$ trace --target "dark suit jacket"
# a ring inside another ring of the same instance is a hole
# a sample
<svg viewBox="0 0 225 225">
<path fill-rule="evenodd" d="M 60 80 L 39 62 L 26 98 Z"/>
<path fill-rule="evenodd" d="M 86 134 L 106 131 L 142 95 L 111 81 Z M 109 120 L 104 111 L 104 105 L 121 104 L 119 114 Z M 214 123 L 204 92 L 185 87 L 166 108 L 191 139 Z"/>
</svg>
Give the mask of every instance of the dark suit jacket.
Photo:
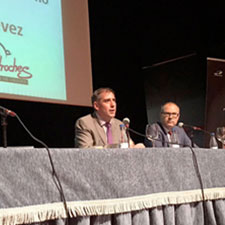
<svg viewBox="0 0 225 225">
<path fill-rule="evenodd" d="M 107 139 L 106 134 L 103 127 L 101 126 L 99 121 L 95 113 L 91 114 L 89 114 L 85 116 L 80 118 L 76 121 L 75 128 L 75 147 L 80 148 L 87 148 L 95 146 L 97 147 L 99 146 L 103 147 L 107 145 Z M 115 118 L 114 117 L 111 121 L 111 125 L 113 139 L 113 143 L 115 144 L 119 144 L 120 142 L 120 127 L 119 125 L 123 123 L 119 120 Z"/>
<path fill-rule="evenodd" d="M 151 127 L 151 129 L 157 129 L 159 134 L 157 141 L 155 141 L 155 147 L 168 147 L 170 146 L 167 134 L 165 130 L 160 122 L 156 122 L 158 123 L 154 123 Z M 180 147 L 186 147 L 190 146 L 191 148 L 192 144 L 190 139 L 187 135 L 183 128 L 176 126 L 173 128 L 177 135 L 178 141 L 178 145 L 179 143 Z M 151 141 L 146 138 L 145 139 L 144 143 L 146 147 L 152 147 L 152 145 Z"/>
</svg>

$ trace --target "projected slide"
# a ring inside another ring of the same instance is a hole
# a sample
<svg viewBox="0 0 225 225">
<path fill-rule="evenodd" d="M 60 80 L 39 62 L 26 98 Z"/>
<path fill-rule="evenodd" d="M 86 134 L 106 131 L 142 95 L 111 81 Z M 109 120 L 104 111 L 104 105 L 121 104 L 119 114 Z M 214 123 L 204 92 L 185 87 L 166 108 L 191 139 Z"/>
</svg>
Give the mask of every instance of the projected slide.
<svg viewBox="0 0 225 225">
<path fill-rule="evenodd" d="M 52 99 L 63 100 L 67 100 L 66 91 L 66 84 L 64 58 L 63 36 L 62 17 L 61 0 L 0 0 L 0 91 L 1 93 Z"/>
</svg>

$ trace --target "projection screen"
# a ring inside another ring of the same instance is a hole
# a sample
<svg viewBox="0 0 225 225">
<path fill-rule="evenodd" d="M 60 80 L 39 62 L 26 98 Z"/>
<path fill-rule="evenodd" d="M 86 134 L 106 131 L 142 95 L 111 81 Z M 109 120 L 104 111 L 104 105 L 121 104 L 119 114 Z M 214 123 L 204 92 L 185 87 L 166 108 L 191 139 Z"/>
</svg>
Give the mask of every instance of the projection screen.
<svg viewBox="0 0 225 225">
<path fill-rule="evenodd" d="M 91 106 L 90 99 L 92 91 L 92 82 L 89 29 L 88 6 L 87 0 L 0 0 L 0 94 L 0 98 L 54 103 L 83 106 Z"/>
</svg>

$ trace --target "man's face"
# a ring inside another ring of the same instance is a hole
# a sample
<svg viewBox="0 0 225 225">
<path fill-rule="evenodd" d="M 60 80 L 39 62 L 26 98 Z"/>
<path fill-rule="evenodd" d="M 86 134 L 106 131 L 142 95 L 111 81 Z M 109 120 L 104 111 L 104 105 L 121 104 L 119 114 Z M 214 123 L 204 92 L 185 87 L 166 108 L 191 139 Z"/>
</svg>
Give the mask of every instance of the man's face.
<svg viewBox="0 0 225 225">
<path fill-rule="evenodd" d="M 179 111 L 179 107 L 178 109 L 177 105 L 170 103 L 169 103 L 165 105 L 162 110 L 160 117 L 161 122 L 163 125 L 165 127 L 170 130 L 176 125 L 178 121 L 180 116 Z"/>
<path fill-rule="evenodd" d="M 111 92 L 102 92 L 100 95 L 100 99 L 94 102 L 94 107 L 96 111 L 97 111 L 99 115 L 103 120 L 108 122 L 109 120 L 110 122 L 111 118 L 114 118 L 116 114 L 116 102 L 115 95 Z"/>
</svg>

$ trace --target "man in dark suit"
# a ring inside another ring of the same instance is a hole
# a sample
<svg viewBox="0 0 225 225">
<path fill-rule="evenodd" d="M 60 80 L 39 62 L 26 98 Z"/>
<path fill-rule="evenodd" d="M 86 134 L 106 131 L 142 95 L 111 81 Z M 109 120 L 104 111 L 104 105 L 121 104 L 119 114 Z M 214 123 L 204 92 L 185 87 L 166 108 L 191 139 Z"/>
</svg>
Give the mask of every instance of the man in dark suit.
<svg viewBox="0 0 225 225">
<path fill-rule="evenodd" d="M 89 114 L 85 116 L 80 118 L 76 121 L 75 128 L 75 147 L 80 148 L 88 148 L 93 147 L 97 148 L 108 147 L 118 147 L 121 137 L 120 125 L 124 123 L 121 121 L 115 118 L 117 106 L 116 101 L 115 94 L 113 90 L 109 88 L 100 88 L 93 92 L 92 99 L 92 103 L 94 111 L 94 114 Z M 146 147 L 142 144 L 135 145 L 133 141 L 129 138 L 129 147 Z M 108 134 L 108 129 L 110 129 L 111 134 L 110 138 Z"/>
<path fill-rule="evenodd" d="M 175 103 L 171 102 L 167 102 L 161 107 L 160 116 L 160 122 L 155 123 L 149 126 L 148 130 L 152 133 L 157 133 L 157 134 L 154 139 L 157 139 L 152 141 L 147 138 L 145 140 L 145 146 L 148 147 L 152 147 L 154 144 L 154 147 L 183 147 L 192 146 L 191 140 L 190 139 L 185 132 L 183 128 L 177 126 L 177 123 L 180 117 L 180 110 L 178 106 Z"/>
</svg>

